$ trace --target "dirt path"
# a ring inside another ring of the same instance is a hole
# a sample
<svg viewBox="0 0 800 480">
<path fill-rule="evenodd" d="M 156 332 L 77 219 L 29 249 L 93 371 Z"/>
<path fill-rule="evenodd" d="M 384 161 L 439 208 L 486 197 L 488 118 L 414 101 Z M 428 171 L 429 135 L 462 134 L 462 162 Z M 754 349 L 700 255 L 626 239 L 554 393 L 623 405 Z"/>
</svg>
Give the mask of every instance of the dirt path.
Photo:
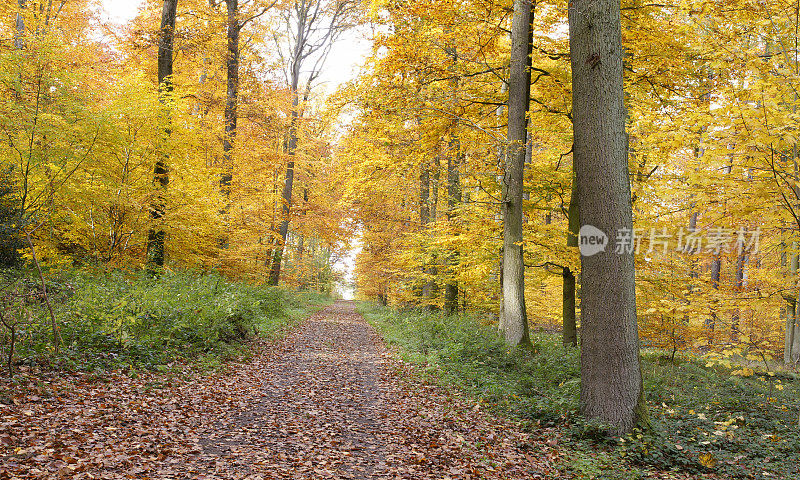
<svg viewBox="0 0 800 480">
<path fill-rule="evenodd" d="M 409 367 L 389 354 L 375 331 L 354 310 L 352 303 L 339 302 L 312 316 L 278 345 L 267 346 L 250 361 L 234 365 L 218 375 L 190 380 L 175 378 L 172 384 L 151 388 L 157 377 L 128 380 L 122 376 L 107 384 L 74 380 L 74 386 L 47 399 L 26 397 L 0 416 L 0 439 L 13 454 L 0 459 L 0 478 L 106 478 L 337 479 L 401 478 L 406 479 L 555 478 L 550 461 L 557 454 L 543 441 L 535 441 L 505 422 L 484 414 L 481 409 L 409 377 Z"/>
</svg>

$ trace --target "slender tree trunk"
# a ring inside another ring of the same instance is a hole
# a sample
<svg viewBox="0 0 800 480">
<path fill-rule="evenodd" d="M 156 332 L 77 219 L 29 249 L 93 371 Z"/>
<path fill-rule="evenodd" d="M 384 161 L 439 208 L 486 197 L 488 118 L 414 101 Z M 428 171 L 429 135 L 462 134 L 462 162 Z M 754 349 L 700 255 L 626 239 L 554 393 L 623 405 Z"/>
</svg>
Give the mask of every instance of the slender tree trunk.
<svg viewBox="0 0 800 480">
<path fill-rule="evenodd" d="M 785 336 L 784 363 L 788 363 L 791 350 L 791 346 L 789 342 L 789 330 L 793 324 L 793 321 L 790 321 L 790 304 L 791 306 L 790 296 L 786 295 L 781 295 L 784 301 L 779 308 L 779 316 L 785 327 Z M 785 238 L 785 229 L 781 227 L 780 256 L 781 275 L 785 282 L 787 275 L 787 248 Z"/>
<path fill-rule="evenodd" d="M 229 197 L 232 184 L 232 173 L 233 169 L 232 152 L 237 134 L 239 75 L 239 64 L 240 52 L 239 45 L 241 26 L 238 17 L 238 0 L 225 0 L 227 9 L 227 52 L 226 59 L 227 77 L 226 102 L 224 114 L 225 130 L 225 135 L 223 139 L 224 165 L 224 171 L 220 179 L 220 188 L 225 196 Z"/>
<path fill-rule="evenodd" d="M 437 219 L 438 194 L 440 175 L 440 156 L 438 152 L 428 164 L 430 185 L 429 190 L 429 198 L 428 207 L 429 223 L 434 223 Z M 427 307 L 431 310 L 435 310 L 439 307 L 436 306 L 435 299 L 438 293 L 438 288 L 436 280 L 438 270 L 435 265 L 429 265 L 426 270 L 426 274 L 430 279 L 423 288 L 423 296 L 427 302 Z"/>
<path fill-rule="evenodd" d="M 292 89 L 293 95 L 291 116 L 286 148 L 288 158 L 281 198 L 282 198 L 281 221 L 279 228 L 279 244 L 275 247 L 270 274 L 269 284 L 275 286 L 279 285 L 281 270 L 281 264 L 289 227 L 292 202 L 292 193 L 294 181 L 295 159 L 297 144 L 297 124 L 299 117 L 299 97 L 297 89 L 299 78 L 299 70 L 296 75 L 292 80 Z"/>
<path fill-rule="evenodd" d="M 794 291 L 792 295 L 788 296 L 788 305 L 786 319 L 784 362 L 787 364 L 797 363 L 800 359 L 800 321 L 798 321 L 798 315 L 800 315 L 800 308 L 798 308 L 798 274 L 800 271 L 800 257 L 793 253 L 790 265 L 790 277 L 794 287 Z M 793 252 L 797 250 L 797 243 L 793 241 L 792 248 Z"/>
<path fill-rule="evenodd" d="M 789 346 L 789 352 L 785 362 L 788 364 L 797 364 L 800 360 L 800 292 L 795 297 L 792 303 L 792 313 L 789 317 L 790 319 L 790 323 L 786 339 Z"/>
<path fill-rule="evenodd" d="M 448 221 L 452 222 L 455 218 L 455 210 L 462 200 L 462 193 L 461 189 L 459 167 L 461 155 L 460 150 L 460 141 L 456 138 L 452 138 L 450 142 L 448 156 L 448 170 L 447 174 L 448 188 L 448 208 L 447 215 Z M 445 286 L 444 297 L 444 310 L 447 316 L 457 312 L 458 306 L 459 290 L 454 271 L 459 261 L 457 252 L 449 252 L 448 257 L 448 280 Z"/>
<path fill-rule="evenodd" d="M 23 12 L 26 7 L 27 0 L 18 0 L 18 6 L 19 10 L 16 16 L 14 38 L 14 45 L 17 50 L 22 50 L 25 46 L 24 37 L 25 39 L 25 22 Z"/>
<path fill-rule="evenodd" d="M 719 290 L 719 286 L 721 275 L 722 260 L 720 255 L 716 255 L 712 260 L 710 274 L 711 287 L 716 292 Z M 709 345 L 714 344 L 714 336 L 717 318 L 717 314 L 715 305 L 712 309 L 710 317 L 706 321 L 706 327 L 708 330 L 708 341 Z M 716 298 L 711 304 L 716 305 Z"/>
<path fill-rule="evenodd" d="M 306 290 L 307 286 L 304 276 L 304 267 L 303 263 L 304 259 L 305 239 L 304 235 L 300 234 L 298 237 L 296 268 L 297 272 L 298 289 L 302 291 Z"/>
<path fill-rule="evenodd" d="M 532 6 L 529 0 L 515 0 L 511 34 L 512 40 L 509 86 L 508 115 L 508 147 L 503 189 L 503 268 L 502 287 L 503 299 L 502 317 L 500 324 L 504 338 L 509 345 L 527 347 L 531 345 L 525 301 L 522 213 L 525 151 L 525 144 L 527 137 L 527 114 L 530 92 L 530 84 L 527 66 L 529 46 L 529 35 L 533 13 Z"/>
<path fill-rule="evenodd" d="M 749 256 L 743 248 L 737 258 L 736 266 L 735 293 L 739 294 L 744 290 L 745 276 L 745 270 L 747 262 Z M 739 327 L 741 311 L 738 307 L 734 312 L 732 317 L 730 337 L 732 342 L 739 342 Z"/>
<path fill-rule="evenodd" d="M 458 120 L 456 116 L 449 127 L 449 137 L 447 149 L 447 190 L 448 194 L 447 203 L 448 208 L 447 213 L 448 222 L 452 224 L 456 217 L 455 210 L 462 200 L 462 192 L 460 180 L 461 147 L 458 135 Z M 447 258 L 448 272 L 448 280 L 445 286 L 444 297 L 444 310 L 447 315 L 455 314 L 458 310 L 459 290 L 457 281 L 455 277 L 455 271 L 459 261 L 458 251 L 450 251 Z M 451 53 L 452 59 L 451 70 L 453 77 L 450 90 L 451 98 L 451 108 L 455 111 L 458 105 L 458 99 L 459 79 L 457 75 L 457 50 L 452 48 Z"/>
<path fill-rule="evenodd" d="M 430 222 L 430 173 L 431 175 L 430 161 L 426 158 L 420 166 L 419 184 L 420 182 L 419 201 L 420 228 L 423 232 L 427 229 Z M 430 298 L 433 287 L 433 280 L 429 279 L 424 281 L 420 287 L 418 292 L 420 296 L 421 303 L 424 305 Z M 423 273 L 430 274 L 429 267 L 423 263 Z"/>
<path fill-rule="evenodd" d="M 632 205 L 627 156 L 626 116 L 623 86 L 623 51 L 621 41 L 620 0 L 572 0 L 568 11 L 573 90 L 574 161 L 576 174 L 581 226 L 592 225 L 613 240 L 618 232 L 632 231 Z M 627 432 L 637 425 L 646 426 L 646 408 L 644 400 L 636 313 L 635 270 L 633 252 L 618 253 L 611 247 L 591 256 L 582 256 L 581 331 L 581 410 L 588 418 L 599 420 L 613 427 L 617 433 Z"/>
<path fill-rule="evenodd" d="M 162 18 L 157 62 L 158 63 L 159 100 L 165 107 L 166 125 L 163 132 L 164 147 L 171 134 L 171 113 L 168 106 L 169 96 L 174 88 L 172 78 L 174 57 L 173 52 L 176 15 L 178 0 L 164 0 L 162 11 Z M 147 248 L 147 269 L 152 273 L 156 273 L 165 264 L 165 232 L 160 224 L 166 209 L 164 194 L 169 182 L 168 154 L 162 152 L 156 162 L 153 180 L 157 193 L 155 198 L 150 207 L 153 226 L 149 229 Z"/>
<path fill-rule="evenodd" d="M 564 266 L 562 274 L 563 285 L 562 292 L 562 341 L 565 346 L 577 346 L 576 296 L 576 282 L 575 275 L 568 266 Z M 571 248 L 578 248 L 578 233 L 580 226 L 578 203 L 577 185 L 574 173 L 573 176 L 571 197 L 568 212 L 568 225 L 567 246 Z"/>
</svg>

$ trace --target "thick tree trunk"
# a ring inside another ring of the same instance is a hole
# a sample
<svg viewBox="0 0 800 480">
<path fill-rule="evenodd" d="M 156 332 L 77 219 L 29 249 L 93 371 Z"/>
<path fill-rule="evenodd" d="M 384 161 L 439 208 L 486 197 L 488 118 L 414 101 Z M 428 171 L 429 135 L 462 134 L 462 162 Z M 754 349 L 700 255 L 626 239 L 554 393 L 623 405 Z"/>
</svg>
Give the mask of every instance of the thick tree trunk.
<svg viewBox="0 0 800 480">
<path fill-rule="evenodd" d="M 493 299 L 499 299 L 498 317 L 497 318 L 498 322 L 497 326 L 498 332 L 502 335 L 505 329 L 504 324 L 504 306 L 502 297 L 503 285 L 503 253 L 502 246 L 499 252 L 499 257 L 497 277 L 500 295 L 499 296 L 493 295 Z M 497 147 L 496 156 L 498 171 L 502 172 L 505 168 L 505 158 L 507 146 L 501 143 Z M 495 113 L 498 128 L 502 125 L 504 112 L 506 105 L 502 104 L 497 106 Z M 496 221 L 502 222 L 504 211 L 504 206 L 501 202 L 500 209 L 494 215 Z M 505 95 L 508 90 L 508 84 L 503 81 L 500 91 L 501 95 Z M 496 178 L 498 185 L 503 185 L 503 176 L 499 174 Z"/>
<path fill-rule="evenodd" d="M 617 238 L 617 232 L 632 232 L 632 207 L 627 155 L 626 117 L 623 86 L 623 56 L 619 0 L 573 0 L 568 6 L 573 92 L 574 161 L 576 173 L 581 226 L 591 225 L 602 231 L 611 239 Z M 612 246 L 592 256 L 582 256 L 581 410 L 589 418 L 601 421 L 613 427 L 618 434 L 630 431 L 634 426 L 646 424 L 646 408 L 644 402 L 636 312 L 635 271 L 633 253 L 628 251 L 617 253 Z"/>
<path fill-rule="evenodd" d="M 168 155 L 162 152 L 155 165 L 153 182 L 157 190 L 156 196 L 150 207 L 151 218 L 153 225 L 148 232 L 147 255 L 147 269 L 153 274 L 165 264 L 165 232 L 159 223 L 165 214 L 165 200 L 163 194 L 169 183 Z M 164 0 L 162 11 L 162 16 L 157 63 L 158 63 L 159 100 L 164 104 L 168 102 L 167 98 L 174 88 L 172 80 L 174 55 L 173 56 L 174 34 L 178 0 Z M 164 139 L 168 139 L 171 134 L 171 113 L 166 110 L 167 124 L 164 130 Z"/>
<path fill-rule="evenodd" d="M 527 137 L 527 114 L 530 92 L 530 79 L 527 68 L 529 45 L 529 35 L 533 13 L 532 6 L 529 0 L 515 0 L 512 24 L 512 43 L 509 84 L 508 117 L 508 146 L 503 184 L 503 265 L 502 288 L 503 300 L 502 317 L 500 324 L 504 338 L 509 345 L 527 347 L 531 345 L 525 301 L 523 242 L 522 220 L 524 163 L 525 159 L 525 144 Z"/>
<path fill-rule="evenodd" d="M 564 266 L 562 273 L 563 286 L 562 291 L 562 341 L 565 346 L 577 346 L 576 296 L 576 281 L 575 276 L 569 267 Z M 568 212 L 568 225 L 567 246 L 571 248 L 578 248 L 578 233 L 580 225 L 578 206 L 577 183 L 573 174 L 571 197 Z"/>
</svg>

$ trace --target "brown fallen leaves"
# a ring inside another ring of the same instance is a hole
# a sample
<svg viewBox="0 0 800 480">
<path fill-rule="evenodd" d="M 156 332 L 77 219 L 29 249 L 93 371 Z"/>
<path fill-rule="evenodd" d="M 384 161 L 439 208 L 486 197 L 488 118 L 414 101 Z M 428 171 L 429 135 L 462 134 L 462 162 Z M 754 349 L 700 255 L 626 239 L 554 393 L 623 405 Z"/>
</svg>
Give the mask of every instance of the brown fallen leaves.
<svg viewBox="0 0 800 480">
<path fill-rule="evenodd" d="M 231 364 L 225 371 L 206 377 L 187 370 L 177 375 L 147 375 L 134 379 L 114 373 L 101 378 L 78 374 L 32 379 L 22 388 L 16 387 L 0 407 L 0 478 L 141 479 L 264 479 L 347 478 L 459 479 L 482 478 L 513 479 L 558 478 L 554 465 L 557 442 L 524 434 L 510 423 L 487 414 L 464 400 L 413 379 L 411 368 L 387 353 L 375 331 L 346 303 L 337 303 L 309 319 L 280 344 L 258 345 L 258 355 L 246 363 Z"/>
</svg>

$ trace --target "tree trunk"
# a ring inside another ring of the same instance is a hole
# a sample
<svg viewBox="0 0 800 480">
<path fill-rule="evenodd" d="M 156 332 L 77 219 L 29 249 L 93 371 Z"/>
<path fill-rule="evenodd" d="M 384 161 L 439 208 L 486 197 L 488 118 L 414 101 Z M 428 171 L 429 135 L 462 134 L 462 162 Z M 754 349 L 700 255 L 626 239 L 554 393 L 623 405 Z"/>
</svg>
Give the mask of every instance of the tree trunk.
<svg viewBox="0 0 800 480">
<path fill-rule="evenodd" d="M 438 196 L 440 173 L 440 157 L 438 153 L 429 164 L 430 173 L 428 174 L 430 184 L 429 191 L 428 213 L 429 217 L 429 223 L 434 223 L 437 219 Z M 423 296 L 427 301 L 429 310 L 435 310 L 438 308 L 435 303 L 435 299 L 438 293 L 438 288 L 435 277 L 438 273 L 438 269 L 434 264 L 426 268 L 426 274 L 431 278 L 423 288 Z"/>
<path fill-rule="evenodd" d="M 790 267 L 790 278 L 794 285 L 794 292 L 787 300 L 788 305 L 786 317 L 785 340 L 784 362 L 787 364 L 793 364 L 800 361 L 800 321 L 797 320 L 800 313 L 798 306 L 798 276 L 800 269 L 800 257 L 793 252 Z M 796 251 L 797 246 L 796 242 L 792 244 L 792 252 Z"/>
<path fill-rule="evenodd" d="M 421 231 L 426 231 L 431 220 L 430 199 L 431 178 L 430 180 L 431 168 L 430 161 L 426 158 L 420 166 L 419 183 L 420 181 L 419 204 L 420 225 Z M 420 300 L 423 305 L 429 300 L 433 291 L 434 281 L 432 279 L 423 281 L 418 292 L 420 296 Z M 431 274 L 430 267 L 423 263 L 423 272 L 427 275 Z"/>
<path fill-rule="evenodd" d="M 576 281 L 575 276 L 569 267 L 565 266 L 562 272 L 563 287 L 562 292 L 562 341 L 565 346 L 577 346 L 576 296 Z M 578 206 L 577 182 L 573 174 L 571 197 L 568 212 L 568 225 L 567 246 L 573 248 L 578 248 L 578 233 L 580 226 Z"/>
<path fill-rule="evenodd" d="M 796 296 L 792 305 L 792 312 L 788 317 L 786 339 L 786 344 L 788 347 L 788 353 L 785 357 L 785 364 L 797 364 L 800 360 L 800 322 L 798 319 L 800 315 L 800 310 L 798 306 L 800 300 L 800 296 Z"/>
<path fill-rule="evenodd" d="M 621 41 L 620 0 L 572 0 L 568 11 L 573 90 L 574 158 L 581 226 L 592 225 L 613 240 L 618 232 L 632 231 L 632 205 L 627 156 L 626 116 L 623 86 L 623 51 Z M 582 256 L 581 403 L 582 414 L 611 426 L 619 434 L 627 432 L 637 425 L 646 426 L 646 413 L 640 364 L 636 310 L 634 257 L 632 252 L 616 253 L 612 247 L 591 256 Z"/>
<path fill-rule="evenodd" d="M 224 165 L 224 171 L 220 179 L 220 187 L 223 194 L 228 198 L 231 192 L 233 163 L 231 154 L 237 133 L 237 121 L 239 78 L 239 60 L 240 56 L 239 45 L 241 27 L 238 17 L 238 0 L 225 0 L 227 9 L 227 54 L 226 58 L 227 76 L 226 103 L 224 114 L 225 132 L 223 139 Z"/>
<path fill-rule="evenodd" d="M 166 204 L 163 194 L 169 183 L 168 155 L 161 152 L 154 169 L 153 182 L 157 190 L 157 194 L 150 207 L 151 218 L 153 225 L 148 232 L 147 255 L 147 268 L 152 274 L 163 267 L 165 262 L 165 233 L 159 224 L 165 213 Z M 176 15 L 178 0 L 164 0 L 163 7 L 157 63 L 158 65 L 159 101 L 166 105 L 173 88 L 172 78 L 174 57 L 173 52 Z M 171 114 L 165 105 L 167 124 L 164 129 L 164 141 L 168 139 L 171 134 Z"/>
<path fill-rule="evenodd" d="M 297 88 L 299 77 L 299 70 L 292 80 L 292 91 L 293 97 L 290 124 L 286 146 L 286 151 L 288 158 L 282 194 L 281 222 L 279 228 L 279 244 L 275 247 L 270 274 L 269 284 L 275 286 L 279 285 L 281 270 L 281 266 L 290 220 L 292 200 L 292 193 L 294 181 L 295 157 L 297 145 L 297 134 L 296 129 L 299 116 L 299 98 Z"/>
<path fill-rule="evenodd" d="M 531 344 L 527 312 L 525 308 L 525 261 L 523 257 L 522 234 L 522 196 L 525 161 L 525 141 L 527 137 L 527 117 L 530 94 L 530 78 L 527 72 L 529 39 L 533 9 L 529 0 L 514 0 L 514 16 L 511 29 L 511 62 L 508 93 L 508 150 L 506 154 L 506 166 L 503 181 L 503 306 L 500 327 L 508 345 L 529 347 Z"/>
<path fill-rule="evenodd" d="M 18 6 L 19 10 L 16 16 L 14 38 L 14 45 L 17 50 L 22 50 L 25 46 L 24 37 L 25 39 L 25 22 L 23 12 L 26 7 L 27 0 L 18 0 Z"/>
<path fill-rule="evenodd" d="M 743 248 L 738 254 L 736 266 L 735 292 L 738 296 L 744 289 L 745 277 L 745 270 L 747 262 L 749 256 Z M 741 311 L 738 307 L 734 312 L 732 317 L 730 337 L 732 342 L 739 342 L 739 327 Z"/>
<path fill-rule="evenodd" d="M 447 215 L 448 221 L 452 222 L 455 217 L 455 208 L 462 202 L 462 194 L 460 182 L 459 164 L 461 156 L 460 151 L 460 143 L 458 139 L 453 137 L 449 143 L 447 174 L 448 189 L 448 208 Z M 448 280 L 445 286 L 444 297 L 444 310 L 447 315 L 451 315 L 457 312 L 458 308 L 459 290 L 454 271 L 458 263 L 458 252 L 448 252 Z"/>
<path fill-rule="evenodd" d="M 710 277 L 712 289 L 715 291 L 719 291 L 719 286 L 721 275 L 721 271 L 722 261 L 720 255 L 716 255 L 713 259 L 711 264 Z M 708 329 L 709 341 L 709 345 L 714 344 L 714 335 L 717 318 L 717 313 L 714 309 L 717 302 L 715 298 L 712 302 L 712 309 L 710 317 L 706 321 L 706 328 Z"/>
<path fill-rule="evenodd" d="M 447 190 L 448 194 L 447 201 L 447 217 L 448 223 L 452 224 L 456 217 L 455 210 L 462 200 L 462 192 L 460 181 L 461 146 L 457 131 L 459 118 L 455 116 L 449 128 L 449 136 L 447 148 Z M 444 295 L 444 310 L 447 315 L 452 315 L 458 311 L 459 295 L 458 283 L 455 277 L 455 271 L 459 261 L 459 255 L 457 251 L 449 251 L 447 257 L 448 272 Z M 457 64 L 458 56 L 456 48 L 451 47 L 447 49 L 451 56 L 451 63 L 450 70 L 453 77 L 450 83 L 450 105 L 454 113 L 458 106 L 458 99 L 459 79 L 457 73 Z"/>
</svg>

